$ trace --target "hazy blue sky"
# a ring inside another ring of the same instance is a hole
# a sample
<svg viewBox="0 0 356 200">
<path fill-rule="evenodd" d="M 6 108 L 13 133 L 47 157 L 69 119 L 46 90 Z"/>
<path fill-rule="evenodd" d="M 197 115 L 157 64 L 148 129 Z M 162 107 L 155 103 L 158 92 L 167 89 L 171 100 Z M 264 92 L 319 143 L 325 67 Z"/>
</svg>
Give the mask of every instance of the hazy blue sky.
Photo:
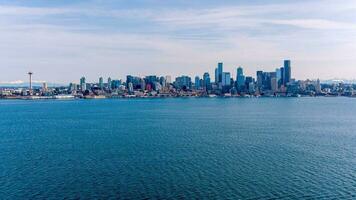
<svg viewBox="0 0 356 200">
<path fill-rule="evenodd" d="M 141 76 L 152 74 L 176 76 L 182 74 L 190 75 L 203 74 L 206 70 L 212 75 L 217 62 L 224 61 L 226 71 L 231 71 L 235 77 L 237 66 L 242 65 L 246 73 L 252 75 L 259 69 L 270 71 L 281 65 L 284 58 L 292 59 L 293 76 L 298 79 L 313 78 L 327 79 L 332 78 L 356 78 L 356 0 L 318 0 L 312 1 L 300 0 L 296 1 L 278 0 L 261 1 L 255 0 L 130 0 L 93 0 L 89 1 L 73 0 L 52 1 L 48 0 L 0 0 L 0 82 L 6 82 L 27 79 L 26 72 L 30 70 L 35 71 L 34 79 L 60 83 L 79 80 L 80 76 L 86 76 L 90 82 L 100 77 L 125 78 L 126 73 Z"/>
</svg>

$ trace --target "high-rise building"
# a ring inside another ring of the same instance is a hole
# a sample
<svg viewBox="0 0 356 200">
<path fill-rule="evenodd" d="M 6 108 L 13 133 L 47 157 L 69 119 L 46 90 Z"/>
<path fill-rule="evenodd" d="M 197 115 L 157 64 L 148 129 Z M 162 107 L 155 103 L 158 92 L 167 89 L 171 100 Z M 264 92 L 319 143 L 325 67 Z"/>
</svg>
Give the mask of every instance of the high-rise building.
<svg viewBox="0 0 356 200">
<path fill-rule="evenodd" d="M 46 82 L 43 82 L 42 85 L 42 91 L 46 92 L 48 90 L 48 86 Z"/>
<path fill-rule="evenodd" d="M 32 95 L 32 78 L 33 72 L 28 72 L 29 78 L 29 95 Z"/>
<path fill-rule="evenodd" d="M 291 61 L 289 60 L 284 60 L 284 82 L 283 82 L 285 86 L 291 81 Z"/>
<path fill-rule="evenodd" d="M 134 76 L 128 75 L 126 79 L 126 84 L 128 88 L 130 86 L 127 84 L 132 83 L 132 86 L 134 90 L 139 89 L 143 89 L 145 88 L 141 88 L 141 79 L 140 77 L 136 77 Z"/>
<path fill-rule="evenodd" d="M 231 82 L 231 76 L 230 72 L 223 72 L 222 75 L 222 86 L 230 86 Z"/>
<path fill-rule="evenodd" d="M 166 81 L 165 77 L 161 76 L 159 79 L 159 83 L 160 83 L 162 87 L 166 87 L 167 83 L 166 85 Z"/>
<path fill-rule="evenodd" d="M 278 88 L 277 75 L 277 73 L 275 72 L 271 72 L 270 71 L 269 76 L 270 83 L 269 83 L 271 91 L 273 92 L 277 92 Z"/>
<path fill-rule="evenodd" d="M 236 83 L 238 91 L 244 90 L 243 89 L 245 86 L 245 77 L 243 73 L 243 69 L 244 68 L 240 67 L 237 70 L 237 76 Z"/>
<path fill-rule="evenodd" d="M 102 91 L 104 88 L 104 86 L 103 77 L 100 77 L 99 80 L 99 87 Z"/>
<path fill-rule="evenodd" d="M 219 63 L 218 64 L 218 83 L 222 83 L 223 69 L 223 63 L 221 62 Z"/>
<path fill-rule="evenodd" d="M 107 81 L 107 86 L 108 90 L 111 90 L 113 87 L 112 81 L 110 77 L 109 77 Z M 118 88 L 118 87 L 119 86 L 115 87 Z"/>
<path fill-rule="evenodd" d="M 254 81 L 253 77 L 248 76 L 248 77 L 245 78 L 245 88 L 247 88 L 248 92 L 253 93 L 255 90 Z"/>
<path fill-rule="evenodd" d="M 203 88 L 204 86 L 206 90 L 210 90 L 211 88 L 211 83 L 210 76 L 208 72 L 205 72 L 203 76 Z"/>
<path fill-rule="evenodd" d="M 167 86 L 168 85 L 172 83 L 171 76 L 168 75 L 165 77 L 166 81 Z"/>
<path fill-rule="evenodd" d="M 185 90 L 186 89 L 190 89 L 191 87 L 191 78 L 188 76 L 179 76 L 181 77 L 176 77 L 176 79 L 174 83 L 174 84 L 176 88 Z"/>
<path fill-rule="evenodd" d="M 120 87 L 121 83 L 121 81 L 119 80 L 113 80 L 111 81 L 110 79 L 110 85 L 111 87 L 110 88 L 108 87 L 109 90 L 114 89 L 118 89 Z M 109 86 L 109 82 L 108 80 L 108 84 Z"/>
<path fill-rule="evenodd" d="M 322 92 L 320 80 L 318 79 L 317 79 L 315 87 L 316 93 L 319 94 Z"/>
<path fill-rule="evenodd" d="M 257 86 L 260 91 L 263 87 L 263 77 L 264 79 L 263 75 L 263 71 L 257 71 L 256 75 L 257 79 Z"/>
<path fill-rule="evenodd" d="M 218 68 L 215 68 L 215 82 L 217 85 L 219 81 Z"/>
<path fill-rule="evenodd" d="M 81 91 L 85 91 L 86 89 L 86 81 L 85 77 L 82 77 L 80 80 L 80 87 Z"/>
<path fill-rule="evenodd" d="M 133 93 L 134 89 L 133 87 L 133 83 L 131 82 L 129 82 L 128 85 L 128 91 L 129 93 Z"/>
<path fill-rule="evenodd" d="M 201 85 L 200 87 L 200 80 L 199 76 L 196 76 L 195 79 L 194 86 L 195 84 L 195 89 L 198 89 L 196 90 L 200 89 Z"/>
</svg>

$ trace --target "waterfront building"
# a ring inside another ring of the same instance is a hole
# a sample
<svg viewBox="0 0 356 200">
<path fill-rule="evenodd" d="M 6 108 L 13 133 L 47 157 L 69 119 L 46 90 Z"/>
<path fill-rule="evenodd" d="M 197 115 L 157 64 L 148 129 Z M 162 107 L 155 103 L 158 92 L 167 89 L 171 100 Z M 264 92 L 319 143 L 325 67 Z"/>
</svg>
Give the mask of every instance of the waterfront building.
<svg viewBox="0 0 356 200">
<path fill-rule="evenodd" d="M 231 82 L 231 76 L 230 72 L 223 72 L 222 77 L 222 84 L 223 88 L 225 86 L 230 86 Z"/>
<path fill-rule="evenodd" d="M 257 87 L 260 92 L 263 88 L 263 81 L 264 77 L 263 75 L 263 71 L 257 71 L 256 75 L 257 81 Z"/>
<path fill-rule="evenodd" d="M 321 94 L 322 93 L 320 81 L 318 78 L 316 82 L 315 89 L 317 94 Z"/>
<path fill-rule="evenodd" d="M 161 76 L 159 79 L 159 83 L 160 83 L 162 87 L 166 87 L 167 83 L 166 85 L 166 81 L 165 77 Z"/>
<path fill-rule="evenodd" d="M 110 79 L 110 87 L 108 87 L 109 90 L 114 89 L 118 89 L 120 87 L 121 83 L 121 81 L 119 80 L 113 80 L 111 81 Z M 108 84 L 109 86 L 109 81 Z"/>
<path fill-rule="evenodd" d="M 129 85 L 127 84 L 132 83 L 132 86 L 134 90 L 139 89 L 144 89 L 142 88 L 141 87 L 141 78 L 139 77 L 137 77 L 129 75 L 126 78 L 126 85 L 129 89 Z"/>
<path fill-rule="evenodd" d="M 134 91 L 133 83 L 131 82 L 129 82 L 128 85 L 128 90 L 129 94 L 132 94 Z"/>
<path fill-rule="evenodd" d="M 237 70 L 237 76 L 236 80 L 237 90 L 241 92 L 244 90 L 245 86 L 245 77 L 243 72 L 243 68 L 240 66 Z"/>
<path fill-rule="evenodd" d="M 107 89 L 110 91 L 113 87 L 111 78 L 109 77 L 107 81 Z"/>
<path fill-rule="evenodd" d="M 168 75 L 165 77 L 167 86 L 172 83 L 172 81 L 171 76 Z"/>
<path fill-rule="evenodd" d="M 100 77 L 99 80 L 99 87 L 101 91 L 102 89 L 103 91 L 104 87 L 103 77 Z"/>
<path fill-rule="evenodd" d="M 278 84 L 277 77 L 271 77 L 271 89 L 273 93 L 276 93 L 278 90 Z"/>
<path fill-rule="evenodd" d="M 200 80 L 199 76 L 196 76 L 195 79 L 194 85 L 196 90 L 200 89 Z"/>
<path fill-rule="evenodd" d="M 85 91 L 87 89 L 86 85 L 86 81 L 85 77 L 82 77 L 80 80 L 80 87 L 81 91 Z"/>
<path fill-rule="evenodd" d="M 211 88 L 211 83 L 210 76 L 208 72 L 205 72 L 203 76 L 203 88 L 204 86 L 206 90 L 210 90 Z"/>
<path fill-rule="evenodd" d="M 48 90 L 48 86 L 46 82 L 43 82 L 42 85 L 42 90 L 43 92 L 47 92 Z"/>
<path fill-rule="evenodd" d="M 281 69 L 280 68 L 276 68 L 275 73 L 276 71 L 276 75 L 277 83 L 279 83 L 279 81 L 280 81 L 282 77 L 281 73 Z"/>
<path fill-rule="evenodd" d="M 284 82 L 283 82 L 285 86 L 291 81 L 291 61 L 289 60 L 284 60 Z"/>
<path fill-rule="evenodd" d="M 181 89 L 186 90 L 191 88 L 191 78 L 188 76 L 179 76 L 181 77 L 176 77 L 176 79 L 174 83 L 174 84 L 177 89 Z"/>
<path fill-rule="evenodd" d="M 221 62 L 219 63 L 218 64 L 218 83 L 222 83 L 223 73 L 223 63 Z"/>
</svg>

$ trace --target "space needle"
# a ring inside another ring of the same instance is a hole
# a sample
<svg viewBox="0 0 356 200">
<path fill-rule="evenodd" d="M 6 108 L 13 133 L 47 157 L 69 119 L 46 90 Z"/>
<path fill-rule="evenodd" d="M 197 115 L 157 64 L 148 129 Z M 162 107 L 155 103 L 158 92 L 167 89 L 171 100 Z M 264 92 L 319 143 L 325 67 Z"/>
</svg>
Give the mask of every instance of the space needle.
<svg viewBox="0 0 356 200">
<path fill-rule="evenodd" d="M 28 72 L 29 78 L 29 92 L 31 96 L 32 94 L 32 78 L 33 72 L 29 71 L 31 72 Z"/>
</svg>

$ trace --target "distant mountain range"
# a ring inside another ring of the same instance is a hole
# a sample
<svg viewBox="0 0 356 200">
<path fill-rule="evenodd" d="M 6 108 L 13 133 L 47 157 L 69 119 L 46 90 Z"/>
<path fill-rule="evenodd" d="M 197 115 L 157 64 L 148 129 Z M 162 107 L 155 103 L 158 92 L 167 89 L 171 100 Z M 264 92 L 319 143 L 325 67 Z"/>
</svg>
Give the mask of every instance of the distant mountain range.
<svg viewBox="0 0 356 200">
<path fill-rule="evenodd" d="M 0 87 L 14 87 L 18 88 L 25 87 L 29 87 L 29 82 L 17 81 L 13 81 L 11 82 L 0 82 Z M 34 81 L 32 84 L 33 87 L 42 87 L 44 82 L 45 81 Z M 66 84 L 49 83 L 47 83 L 47 86 L 50 87 L 56 87 L 63 86 Z"/>
<path fill-rule="evenodd" d="M 330 84 L 339 83 L 352 84 L 356 84 L 356 79 L 352 80 L 340 79 L 331 79 L 329 80 L 321 80 L 320 82 L 324 84 Z"/>
</svg>

